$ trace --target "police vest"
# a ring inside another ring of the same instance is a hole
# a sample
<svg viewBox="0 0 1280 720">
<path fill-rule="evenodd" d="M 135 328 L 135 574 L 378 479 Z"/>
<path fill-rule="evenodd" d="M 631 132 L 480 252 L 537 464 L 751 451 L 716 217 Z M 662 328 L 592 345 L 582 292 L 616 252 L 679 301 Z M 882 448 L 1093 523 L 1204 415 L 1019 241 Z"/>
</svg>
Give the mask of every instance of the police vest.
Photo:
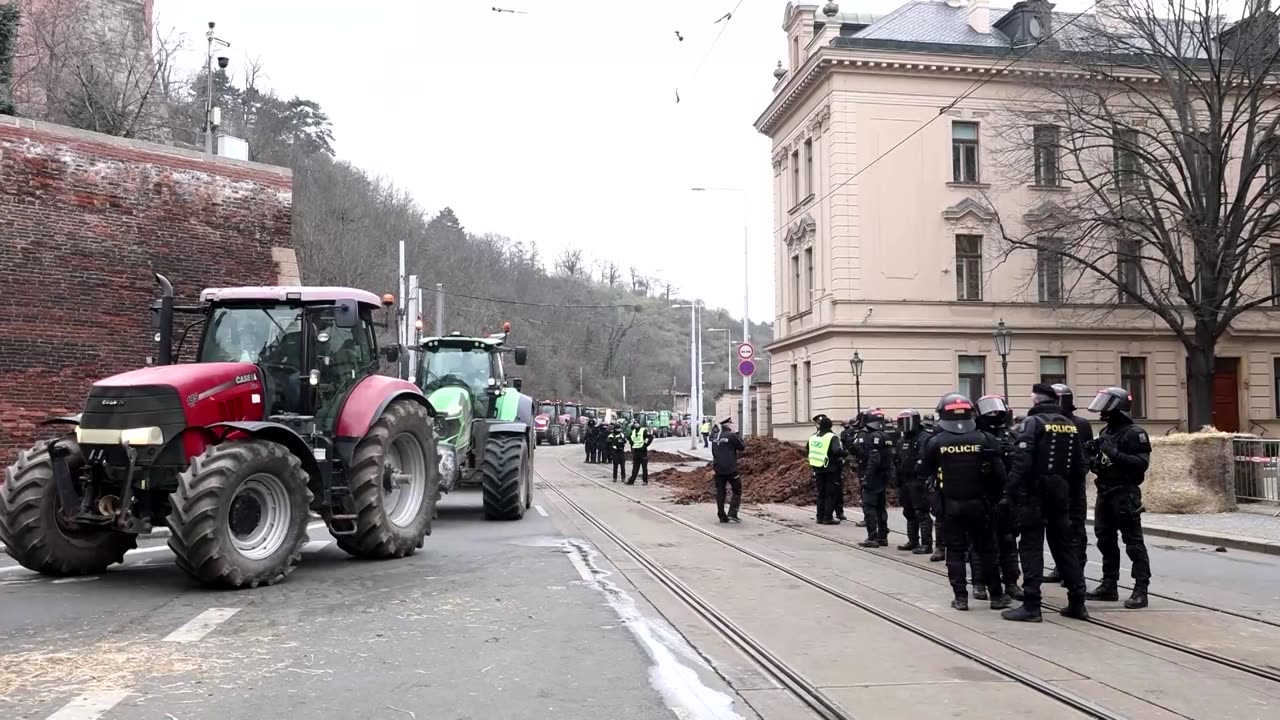
<svg viewBox="0 0 1280 720">
<path fill-rule="evenodd" d="M 700 432 L 703 434 L 709 434 L 711 429 L 710 423 L 703 423 L 700 427 Z"/>
<path fill-rule="evenodd" d="M 631 439 L 633 446 L 640 446 L 644 444 L 645 438 L 645 430 L 641 428 L 633 431 L 632 434 Z"/>
<path fill-rule="evenodd" d="M 815 435 L 810 437 L 808 441 L 808 462 L 811 467 L 820 468 L 826 468 L 829 462 L 828 453 L 835 436 L 834 434 L 829 433 L 825 435 Z"/>
</svg>

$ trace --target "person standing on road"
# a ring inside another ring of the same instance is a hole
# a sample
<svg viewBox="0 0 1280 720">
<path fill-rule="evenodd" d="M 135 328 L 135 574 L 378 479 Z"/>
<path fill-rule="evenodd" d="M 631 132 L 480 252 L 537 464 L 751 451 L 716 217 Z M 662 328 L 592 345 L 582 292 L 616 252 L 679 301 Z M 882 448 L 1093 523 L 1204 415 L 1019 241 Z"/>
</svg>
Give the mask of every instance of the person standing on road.
<svg viewBox="0 0 1280 720">
<path fill-rule="evenodd" d="M 959 392 L 943 396 L 937 408 L 941 433 L 927 444 L 917 466 L 917 474 L 921 480 L 935 479 L 945 521 L 946 565 L 954 596 L 951 606 L 957 610 L 968 610 L 968 589 L 965 562 L 966 552 L 971 546 L 978 559 L 977 573 L 987 580 L 991 609 L 1009 608 L 1013 601 L 1002 592 L 994 567 L 996 555 L 991 511 L 1004 489 L 1005 475 L 995 440 L 977 429 L 974 404 Z"/>
<path fill-rule="evenodd" d="M 996 570 L 1002 580 L 1005 594 L 1017 600 L 1023 600 L 1022 591 L 1018 584 L 1020 577 L 1020 560 L 1017 544 L 1016 528 L 1008 503 L 997 504 L 993 525 L 996 536 L 998 563 Z M 979 430 L 990 436 L 999 448 L 999 457 L 992 460 L 999 461 L 1007 475 L 1010 468 L 1011 455 L 1014 444 L 1014 436 L 1010 429 L 1011 412 L 1004 397 L 989 395 L 979 399 L 977 407 L 977 421 Z"/>
<path fill-rule="evenodd" d="M 887 509 L 885 496 L 892 469 L 892 444 L 883 430 L 884 416 L 879 409 L 864 411 L 862 419 L 863 429 L 855 440 L 862 496 L 862 508 L 867 531 L 867 539 L 859 545 L 865 547 L 884 547 L 888 545 Z"/>
<path fill-rule="evenodd" d="M 648 484 L 647 469 L 647 450 L 653 439 L 651 430 L 646 426 L 638 424 L 631 431 L 629 440 L 631 444 L 633 453 L 632 462 L 632 470 L 629 481 L 625 484 L 634 485 L 638 472 L 642 477 L 644 486 Z"/>
<path fill-rule="evenodd" d="M 711 432 L 711 423 L 709 418 L 703 418 L 699 428 L 699 431 L 703 440 L 704 448 L 709 447 L 709 436 Z"/>
<path fill-rule="evenodd" d="M 923 438 L 921 416 L 917 410 L 902 411 L 897 417 L 899 440 L 897 447 L 897 476 L 899 484 L 899 500 L 907 525 L 907 543 L 897 546 L 898 550 L 927 555 L 933 552 L 933 525 L 928 504 L 925 482 L 918 477 L 917 464 L 920 457 Z"/>
<path fill-rule="evenodd" d="M 941 499 L 936 487 L 936 478 L 929 478 L 926 482 L 926 494 L 928 505 L 932 518 L 934 537 L 933 553 L 929 557 L 929 562 L 942 562 L 945 558 L 945 545 L 943 533 L 943 524 Z M 923 455 L 929 442 L 933 441 L 941 431 L 933 414 L 927 414 L 922 419 L 922 428 L 919 441 L 920 445 L 919 456 Z"/>
<path fill-rule="evenodd" d="M 808 439 L 808 462 L 812 470 L 817 490 L 817 524 L 830 525 L 840 523 L 833 516 L 835 504 L 835 493 L 839 492 L 841 475 L 843 468 L 843 458 L 847 454 L 841 445 L 839 439 L 833 432 L 833 424 L 830 418 L 823 413 L 812 418 L 816 425 L 816 434 Z"/>
<path fill-rule="evenodd" d="M 1130 418 L 1132 396 L 1125 388 L 1113 387 L 1099 392 L 1088 409 L 1099 414 L 1106 425 L 1100 433 L 1091 461 L 1097 489 L 1094 512 L 1094 534 L 1103 558 L 1102 583 L 1086 596 L 1092 600 L 1117 601 L 1120 560 L 1117 531 L 1123 540 L 1130 562 L 1134 586 L 1131 596 L 1124 604 L 1126 608 L 1136 609 L 1148 606 L 1148 590 L 1151 572 L 1141 524 L 1142 502 L 1141 486 L 1149 466 L 1151 447 L 1148 434 Z"/>
<path fill-rule="evenodd" d="M 1055 391 L 1051 385 L 1035 384 L 1032 393 L 1033 407 L 1029 410 L 1016 438 L 1005 495 L 1002 501 L 1010 504 L 1020 536 L 1019 545 L 1023 575 L 1023 603 L 1019 608 L 1007 610 L 1001 615 L 1008 621 L 1041 622 L 1041 588 L 1046 536 L 1051 548 L 1058 547 L 1057 554 L 1062 560 L 1058 567 L 1067 585 L 1068 605 L 1059 612 L 1064 616 L 1087 621 L 1084 579 L 1076 539 L 1070 532 L 1069 512 L 1073 502 L 1072 493 L 1084 491 L 1085 457 L 1076 425 L 1062 414 Z"/>
<path fill-rule="evenodd" d="M 621 477 L 625 482 L 627 478 L 626 465 L 626 449 L 627 441 L 626 434 L 620 426 L 615 423 L 610 428 L 610 432 L 606 440 L 607 445 L 612 462 L 612 469 L 613 481 L 617 482 L 619 478 L 619 471 L 621 468 Z"/>
<path fill-rule="evenodd" d="M 1094 435 L 1092 427 L 1088 420 L 1075 415 L 1074 393 L 1067 384 L 1059 383 L 1052 386 L 1057 394 L 1059 404 L 1063 415 L 1076 425 L 1082 447 L 1087 451 L 1093 444 Z M 1087 506 L 1087 496 L 1083 491 L 1071 495 L 1074 502 L 1069 515 L 1070 528 L 1080 550 L 1079 559 L 1083 570 L 1087 561 L 1087 533 L 1086 528 Z M 1063 581 L 1058 569 L 1060 558 L 1054 555 L 1055 568 L 1044 575 L 1044 582 L 1057 584 Z"/>
<path fill-rule="evenodd" d="M 595 461 L 595 454 L 597 438 L 597 431 L 595 418 L 588 420 L 583 436 L 583 442 L 585 453 L 585 462 L 589 464 Z"/>
<path fill-rule="evenodd" d="M 739 453 L 745 450 L 745 445 L 739 436 L 733 431 L 731 418 L 726 418 L 720 421 L 720 431 L 716 440 L 712 446 L 713 466 L 718 517 L 721 523 L 731 522 L 736 523 L 740 522 L 738 515 L 742 490 L 741 478 L 738 471 L 737 458 Z M 726 486 L 732 489 L 733 494 L 727 513 L 725 508 L 726 494 Z"/>
</svg>

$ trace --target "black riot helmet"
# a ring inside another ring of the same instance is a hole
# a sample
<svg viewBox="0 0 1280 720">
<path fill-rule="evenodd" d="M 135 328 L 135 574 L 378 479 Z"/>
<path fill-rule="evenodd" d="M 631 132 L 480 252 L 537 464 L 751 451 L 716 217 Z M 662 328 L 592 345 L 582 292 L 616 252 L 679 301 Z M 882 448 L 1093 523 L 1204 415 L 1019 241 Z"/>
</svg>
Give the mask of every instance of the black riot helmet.
<svg viewBox="0 0 1280 720">
<path fill-rule="evenodd" d="M 899 413 L 896 420 L 898 430 L 904 436 L 913 434 L 919 431 L 922 426 L 921 414 L 917 411 L 913 409 L 907 409 Z"/>
<path fill-rule="evenodd" d="M 1032 389 L 1032 401 L 1033 405 L 1038 405 L 1047 403 L 1056 405 L 1059 401 L 1057 392 L 1052 385 L 1040 383 L 1036 383 Z"/>
<path fill-rule="evenodd" d="M 868 428 L 874 430 L 883 430 L 885 421 L 884 413 L 879 409 L 870 409 L 863 412 L 863 425 Z"/>
<path fill-rule="evenodd" d="M 1002 396 L 994 395 L 987 395 L 980 398 L 977 404 L 978 423 L 985 428 L 994 429 L 1008 425 L 1011 414 L 1009 406 Z"/>
<path fill-rule="evenodd" d="M 1068 414 L 1073 413 L 1076 409 L 1074 402 L 1074 394 L 1071 388 L 1067 385 L 1063 383 L 1056 383 L 1051 386 L 1057 395 L 1058 402 L 1064 413 Z"/>
<path fill-rule="evenodd" d="M 1118 415 L 1128 420 L 1132 404 L 1132 395 L 1123 387 L 1112 387 L 1100 390 L 1089 406 L 1088 410 L 1099 414 L 1104 421 L 1108 421 L 1112 415 Z"/>
<path fill-rule="evenodd" d="M 941 398 L 936 409 L 938 416 L 938 425 L 945 431 L 957 434 L 967 433 L 976 429 L 975 414 L 975 408 L 969 398 L 959 393 L 949 393 Z"/>
</svg>

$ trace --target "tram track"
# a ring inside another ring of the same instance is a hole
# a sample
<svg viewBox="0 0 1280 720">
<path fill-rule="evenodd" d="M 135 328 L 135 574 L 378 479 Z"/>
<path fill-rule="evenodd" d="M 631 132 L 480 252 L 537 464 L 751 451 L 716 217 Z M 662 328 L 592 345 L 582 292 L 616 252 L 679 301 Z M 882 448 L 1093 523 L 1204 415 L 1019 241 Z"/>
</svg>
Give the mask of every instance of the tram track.
<svg viewBox="0 0 1280 720">
<path fill-rule="evenodd" d="M 559 463 L 564 470 L 651 512 L 719 543 L 859 609 L 881 620 L 946 649 L 1088 717 L 1111 720 L 1125 717 L 1076 694 L 1006 663 L 997 660 L 888 611 L 852 596 L 805 573 L 761 554 L 745 546 L 722 537 L 650 503 L 630 496 L 569 466 L 560 458 Z M 771 653 L 654 560 L 576 502 L 561 488 L 539 472 L 543 485 L 633 558 L 660 583 L 703 618 L 724 637 L 758 663 L 785 688 L 822 717 L 842 719 L 852 717 L 796 671 Z"/>
</svg>

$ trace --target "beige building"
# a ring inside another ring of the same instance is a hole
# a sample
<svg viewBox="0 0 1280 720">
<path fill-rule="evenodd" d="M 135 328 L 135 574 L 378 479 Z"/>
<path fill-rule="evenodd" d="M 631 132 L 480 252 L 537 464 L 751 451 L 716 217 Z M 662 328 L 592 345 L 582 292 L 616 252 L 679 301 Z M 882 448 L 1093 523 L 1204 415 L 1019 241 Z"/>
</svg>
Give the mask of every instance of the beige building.
<svg viewBox="0 0 1280 720">
<path fill-rule="evenodd" d="M 930 413 L 943 393 L 958 389 L 974 396 L 1002 391 L 1001 359 L 993 345 L 993 329 L 1000 319 L 1012 330 L 1012 351 L 1007 360 L 1008 387 L 1015 412 L 1025 411 L 1034 381 L 1067 381 L 1086 404 L 1099 387 L 1121 384 L 1134 393 L 1137 414 L 1153 433 L 1187 427 L 1186 353 L 1165 325 L 1139 310 L 1122 307 L 1096 295 L 1067 297 L 1062 267 L 1039 273 L 1035 256 L 994 257 L 990 250 L 997 223 L 1034 223 L 1067 188 L 1037 181 L 1033 167 L 999 168 L 991 150 L 1002 143 L 1001 116 L 1026 81 L 1019 67 L 986 84 L 975 82 L 1012 44 L 1006 30 L 1028 3 L 1008 9 L 989 8 L 986 0 L 951 0 L 947 2 L 909 2 L 882 18 L 841 11 L 832 5 L 787 4 L 784 15 L 788 56 L 776 73 L 775 96 L 755 125 L 773 140 L 776 292 L 775 340 L 770 344 L 773 435 L 796 440 L 810 433 L 809 417 L 821 411 L 841 420 L 854 414 L 858 391 L 850 361 L 856 351 L 864 363 L 859 383 L 862 407 L 882 407 L 888 415 L 910 406 Z M 1223 429 L 1280 435 L 1277 380 L 1280 369 L 1280 316 L 1270 308 L 1241 316 L 1218 345 L 1214 424 Z M 939 109 L 977 87 L 976 91 L 940 116 Z"/>
</svg>

